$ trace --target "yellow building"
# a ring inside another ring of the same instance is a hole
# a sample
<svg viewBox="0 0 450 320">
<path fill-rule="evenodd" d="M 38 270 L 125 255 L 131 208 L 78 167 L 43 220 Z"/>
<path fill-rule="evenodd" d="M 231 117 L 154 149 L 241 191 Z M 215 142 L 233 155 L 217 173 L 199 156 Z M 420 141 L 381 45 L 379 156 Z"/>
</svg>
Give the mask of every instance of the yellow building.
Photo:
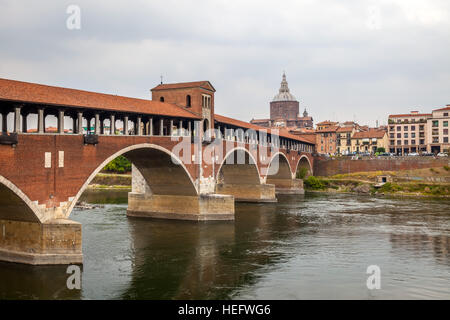
<svg viewBox="0 0 450 320">
<path fill-rule="evenodd" d="M 363 152 L 375 153 L 378 148 L 383 148 L 387 153 L 388 149 L 388 136 L 386 131 L 382 130 L 374 129 L 370 129 L 369 131 L 355 132 L 351 139 L 351 148 L 352 152 L 362 153 Z"/>
<path fill-rule="evenodd" d="M 339 127 L 336 132 L 336 153 L 344 155 L 348 154 L 352 152 L 351 143 L 351 139 L 352 135 L 356 132 L 356 128 L 352 126 L 348 126 L 350 127 Z"/>
</svg>

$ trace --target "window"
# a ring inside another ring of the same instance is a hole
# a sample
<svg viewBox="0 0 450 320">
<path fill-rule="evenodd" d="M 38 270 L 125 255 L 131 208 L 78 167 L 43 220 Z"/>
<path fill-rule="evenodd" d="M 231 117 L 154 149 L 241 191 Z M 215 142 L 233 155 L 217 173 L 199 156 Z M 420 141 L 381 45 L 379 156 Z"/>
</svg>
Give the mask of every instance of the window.
<svg viewBox="0 0 450 320">
<path fill-rule="evenodd" d="M 186 97 L 186 107 L 191 107 L 191 97 L 192 96 L 188 95 Z"/>
<path fill-rule="evenodd" d="M 448 129 L 443 129 L 443 133 L 444 135 L 448 135 Z"/>
<path fill-rule="evenodd" d="M 389 130 L 392 131 L 394 131 L 395 127 L 394 126 L 390 126 Z"/>
<path fill-rule="evenodd" d="M 401 130 L 401 126 L 397 126 L 397 131 L 400 131 Z"/>
<path fill-rule="evenodd" d="M 411 133 L 411 138 L 416 138 L 416 134 L 415 133 Z"/>
<path fill-rule="evenodd" d="M 424 139 L 420 139 L 420 143 L 421 145 L 425 144 Z"/>
<path fill-rule="evenodd" d="M 433 137 L 432 143 L 433 142 L 434 143 L 438 143 L 439 142 L 438 137 Z"/>
<path fill-rule="evenodd" d="M 443 121 L 443 127 L 448 127 L 448 121 Z"/>
<path fill-rule="evenodd" d="M 404 131 L 408 131 L 408 126 L 404 126 Z"/>
<path fill-rule="evenodd" d="M 444 143 L 448 143 L 448 139 L 450 139 L 448 137 L 444 137 L 443 140 Z"/>
<path fill-rule="evenodd" d="M 401 145 L 401 140 L 397 140 L 397 145 Z"/>
<path fill-rule="evenodd" d="M 390 145 L 394 145 L 395 141 L 396 140 L 390 140 Z"/>
<path fill-rule="evenodd" d="M 416 144 L 415 140 L 411 140 L 411 145 L 415 145 Z"/>
<path fill-rule="evenodd" d="M 447 111 L 446 113 L 443 113 L 443 116 L 446 117 L 449 115 Z"/>
<path fill-rule="evenodd" d="M 411 126 L 411 131 L 415 131 L 415 126 L 413 126 L 415 125 Z"/>
<path fill-rule="evenodd" d="M 401 133 L 397 133 L 397 138 L 401 138 Z"/>
<path fill-rule="evenodd" d="M 408 138 L 408 133 L 404 133 L 404 138 Z"/>
<path fill-rule="evenodd" d="M 394 138 L 394 133 L 390 133 L 390 138 Z"/>
<path fill-rule="evenodd" d="M 439 125 L 439 121 L 435 120 L 436 121 L 432 121 L 432 127 L 438 127 Z"/>
<path fill-rule="evenodd" d="M 160 97 L 160 102 L 164 102 L 164 97 Z"/>
<path fill-rule="evenodd" d="M 408 145 L 408 140 L 404 140 L 404 144 L 407 145 Z"/>
<path fill-rule="evenodd" d="M 419 128 L 420 131 L 423 131 L 424 129 L 424 125 L 420 125 Z"/>
</svg>

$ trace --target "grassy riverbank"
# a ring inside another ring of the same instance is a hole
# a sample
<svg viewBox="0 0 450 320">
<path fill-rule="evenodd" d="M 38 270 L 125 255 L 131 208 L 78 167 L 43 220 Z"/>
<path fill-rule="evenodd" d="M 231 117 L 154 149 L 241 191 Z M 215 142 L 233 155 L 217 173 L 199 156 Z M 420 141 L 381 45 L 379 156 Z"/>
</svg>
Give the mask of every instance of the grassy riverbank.
<svg viewBox="0 0 450 320">
<path fill-rule="evenodd" d="M 304 180 L 304 186 L 307 191 L 352 193 L 382 195 L 386 194 L 393 195 L 418 196 L 450 197 L 450 168 L 447 166 L 436 168 L 413 170 L 407 170 L 394 172 L 390 171 L 365 172 L 337 175 L 329 177 L 317 177 L 311 176 Z M 377 176 L 388 176 L 390 181 L 380 186 L 377 180 Z"/>
<path fill-rule="evenodd" d="M 89 188 L 94 189 L 131 189 L 131 174 L 121 174 L 103 173 L 99 173 L 93 180 L 89 186 Z"/>
</svg>

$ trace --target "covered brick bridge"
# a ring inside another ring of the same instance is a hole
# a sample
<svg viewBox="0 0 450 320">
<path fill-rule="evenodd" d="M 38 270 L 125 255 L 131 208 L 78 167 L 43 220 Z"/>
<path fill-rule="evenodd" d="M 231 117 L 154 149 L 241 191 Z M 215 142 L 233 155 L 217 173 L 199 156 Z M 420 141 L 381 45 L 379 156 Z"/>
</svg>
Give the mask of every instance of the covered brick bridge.
<svg viewBox="0 0 450 320">
<path fill-rule="evenodd" d="M 98 172 L 110 161 L 120 155 L 127 157 L 133 164 L 133 190 L 129 195 L 128 216 L 204 221 L 208 220 L 234 220 L 234 201 L 276 202 L 276 193 L 303 193 L 303 182 L 295 177 L 299 169 L 303 167 L 312 174 L 314 142 L 281 130 L 270 130 L 245 122 L 214 114 L 214 87 L 207 81 L 159 85 L 152 89 L 152 101 L 9 80 L 0 78 L 0 111 L 1 115 L 0 158 L 0 260 L 33 264 L 57 264 L 82 263 L 81 240 L 81 225 L 69 219 L 70 214 L 81 195 Z"/>
</svg>

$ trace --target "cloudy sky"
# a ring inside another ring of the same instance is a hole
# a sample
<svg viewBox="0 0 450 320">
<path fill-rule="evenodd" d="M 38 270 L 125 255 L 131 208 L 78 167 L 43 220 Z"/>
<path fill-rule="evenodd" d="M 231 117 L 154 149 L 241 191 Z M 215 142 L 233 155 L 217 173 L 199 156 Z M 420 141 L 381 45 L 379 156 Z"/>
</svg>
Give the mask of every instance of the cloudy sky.
<svg viewBox="0 0 450 320">
<path fill-rule="evenodd" d="M 427 111 L 450 103 L 450 0 L 422 1 L 417 0 L 375 1 L 348 0 L 338 1 L 293 1 L 157 0 L 35 1 L 0 0 L 0 77 L 141 98 L 150 98 L 149 89 L 158 84 L 162 74 L 166 83 L 202 80 L 210 80 L 216 89 L 216 112 L 248 121 L 253 118 L 266 118 L 269 114 L 269 102 L 278 90 L 283 70 L 285 70 L 291 91 L 300 102 L 301 111 L 306 107 L 316 122 L 324 120 L 356 120 L 362 124 L 375 125 L 376 119 L 385 124 L 388 113 L 401 113 L 413 110 Z M 81 29 L 69 29 L 67 25 L 69 5 L 77 5 L 81 11 Z"/>
</svg>

